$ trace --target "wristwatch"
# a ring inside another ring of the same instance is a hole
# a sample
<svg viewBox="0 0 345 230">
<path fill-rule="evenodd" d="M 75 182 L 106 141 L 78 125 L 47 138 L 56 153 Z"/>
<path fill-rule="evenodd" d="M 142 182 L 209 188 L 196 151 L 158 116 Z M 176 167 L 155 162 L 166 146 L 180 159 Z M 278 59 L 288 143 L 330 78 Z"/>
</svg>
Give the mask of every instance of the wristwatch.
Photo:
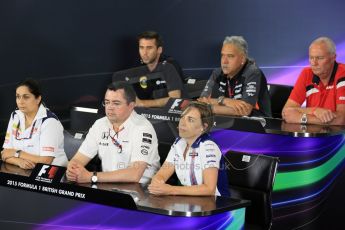
<svg viewBox="0 0 345 230">
<path fill-rule="evenodd" d="M 14 154 L 15 159 L 16 158 L 20 158 L 20 154 L 21 150 L 16 150 Z"/>
<path fill-rule="evenodd" d="M 98 172 L 94 171 L 92 176 L 91 179 L 91 183 L 94 183 L 92 184 L 97 183 L 98 180 L 97 173 Z"/>
<path fill-rule="evenodd" d="M 300 123 L 303 124 L 307 124 L 308 119 L 307 118 L 307 114 L 304 113 L 301 118 L 301 119 Z"/>
<path fill-rule="evenodd" d="M 224 105 L 223 100 L 224 102 L 224 96 L 221 96 L 217 98 L 217 104 L 220 105 Z"/>
</svg>

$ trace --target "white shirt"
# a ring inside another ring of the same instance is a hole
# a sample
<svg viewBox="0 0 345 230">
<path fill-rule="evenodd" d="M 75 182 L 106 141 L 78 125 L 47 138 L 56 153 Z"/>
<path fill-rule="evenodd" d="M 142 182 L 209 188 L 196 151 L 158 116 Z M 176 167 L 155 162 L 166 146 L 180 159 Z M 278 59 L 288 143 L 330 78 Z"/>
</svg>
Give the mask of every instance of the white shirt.
<svg viewBox="0 0 345 230">
<path fill-rule="evenodd" d="M 140 183 L 148 183 L 156 172 L 160 166 L 158 151 L 158 143 L 155 130 L 150 122 L 144 117 L 133 111 L 129 117 L 120 127 L 118 134 L 113 130 L 113 126 L 106 116 L 97 120 L 90 129 L 86 138 L 79 149 L 79 152 L 92 159 L 97 153 L 102 162 L 102 171 L 107 172 L 127 168 L 131 162 L 142 161 L 148 164 L 140 181 Z"/>
<path fill-rule="evenodd" d="M 25 116 L 19 109 L 12 113 L 8 126 L 4 143 L 2 148 L 11 148 L 23 151 L 38 156 L 50 156 L 55 158 L 51 164 L 61 166 L 67 166 L 67 157 L 64 151 L 64 145 L 63 126 L 56 116 L 41 104 L 31 126 L 25 129 Z"/>
<path fill-rule="evenodd" d="M 172 146 L 167 156 L 166 161 L 174 165 L 175 167 L 175 171 L 182 185 L 187 186 L 195 185 L 199 185 L 203 184 L 203 170 L 211 167 L 215 167 L 219 169 L 220 162 L 221 156 L 221 152 L 217 144 L 210 139 L 209 135 L 205 134 L 200 136 L 187 151 L 186 155 L 186 159 L 184 160 L 183 154 L 187 145 L 186 140 L 182 138 L 178 138 Z M 218 188 L 215 195 L 220 195 Z"/>
</svg>

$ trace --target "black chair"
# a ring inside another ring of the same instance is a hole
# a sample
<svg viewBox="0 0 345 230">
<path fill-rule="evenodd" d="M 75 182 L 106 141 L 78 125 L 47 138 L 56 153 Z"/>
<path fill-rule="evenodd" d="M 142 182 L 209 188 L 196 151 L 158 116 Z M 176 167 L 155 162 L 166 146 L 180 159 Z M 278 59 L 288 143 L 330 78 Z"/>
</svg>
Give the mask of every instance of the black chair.
<svg viewBox="0 0 345 230">
<path fill-rule="evenodd" d="M 185 90 L 187 90 L 189 95 L 189 98 L 194 99 L 199 98 L 207 82 L 207 80 L 191 79 L 187 79 L 187 83 L 184 84 Z"/>
<path fill-rule="evenodd" d="M 271 195 L 279 159 L 278 158 L 264 155 L 260 155 L 228 151 L 225 155 L 225 163 L 227 168 L 229 185 L 231 196 L 237 198 L 249 200 L 253 203 L 246 209 L 246 224 L 245 229 L 270 229 L 272 224 L 272 218 Z"/>
<path fill-rule="evenodd" d="M 90 105 L 92 104 L 88 105 L 87 104 L 83 105 L 73 106 L 70 112 L 70 130 L 74 132 L 87 132 L 92 125 L 93 125 L 96 120 L 104 116 L 104 109 L 97 105 L 98 104 Z"/>
<path fill-rule="evenodd" d="M 292 86 L 284 85 L 273 84 L 269 84 L 268 87 L 268 89 L 271 101 L 271 106 L 272 116 L 277 118 L 281 118 L 281 113 L 284 106 L 289 97 L 291 92 L 293 88 Z"/>
<path fill-rule="evenodd" d="M 72 134 L 71 132 L 64 130 L 64 149 L 68 159 L 70 161 L 78 150 L 85 138 L 86 134 L 84 133 L 80 133 L 80 132 Z M 101 171 L 101 162 L 97 154 L 96 156 L 84 167 L 90 171 Z"/>
<path fill-rule="evenodd" d="M 78 150 L 85 138 L 85 134 L 81 133 L 79 133 L 72 135 L 72 133 L 66 130 L 64 130 L 64 149 L 67 156 L 68 160 L 71 160 L 74 155 Z"/>
</svg>

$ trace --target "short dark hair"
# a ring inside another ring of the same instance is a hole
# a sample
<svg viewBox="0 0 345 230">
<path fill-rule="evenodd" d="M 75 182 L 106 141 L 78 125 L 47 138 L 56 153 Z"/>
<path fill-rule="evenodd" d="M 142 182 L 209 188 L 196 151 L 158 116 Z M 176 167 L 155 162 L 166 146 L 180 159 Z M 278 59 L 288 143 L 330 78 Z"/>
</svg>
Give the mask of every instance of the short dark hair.
<svg viewBox="0 0 345 230">
<path fill-rule="evenodd" d="M 203 127 L 206 122 L 207 126 L 204 131 L 206 133 L 208 133 L 212 128 L 214 124 L 214 114 L 213 114 L 211 105 L 203 102 L 193 101 L 191 101 L 184 109 L 182 115 L 182 116 L 191 108 L 195 108 L 199 111 L 201 118 Z"/>
<path fill-rule="evenodd" d="M 124 91 L 124 96 L 127 102 L 127 104 L 129 104 L 136 101 L 136 93 L 133 88 L 130 84 L 124 81 L 116 81 L 111 83 L 107 86 L 107 90 L 116 91 L 120 89 L 123 89 Z"/>
<path fill-rule="evenodd" d="M 141 39 L 155 39 L 155 41 L 157 48 L 159 47 L 163 47 L 163 42 L 162 38 L 157 32 L 153 31 L 145 31 L 138 35 L 137 40 L 138 38 L 138 44 Z"/>
<path fill-rule="evenodd" d="M 16 86 L 16 91 L 19 87 L 24 86 L 26 86 L 33 95 L 37 98 L 42 95 L 41 90 L 40 84 L 35 80 L 31 78 L 28 78 L 21 82 Z"/>
</svg>

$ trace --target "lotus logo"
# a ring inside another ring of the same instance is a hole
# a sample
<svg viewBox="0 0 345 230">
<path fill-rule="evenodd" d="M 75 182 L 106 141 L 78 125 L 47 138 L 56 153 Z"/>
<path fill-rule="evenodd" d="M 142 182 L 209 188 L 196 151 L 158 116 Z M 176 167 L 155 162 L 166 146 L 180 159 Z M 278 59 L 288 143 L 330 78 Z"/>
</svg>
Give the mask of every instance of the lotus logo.
<svg viewBox="0 0 345 230">
<path fill-rule="evenodd" d="M 146 89 L 147 87 L 147 77 L 145 76 L 141 76 L 139 80 L 141 88 Z"/>
</svg>

